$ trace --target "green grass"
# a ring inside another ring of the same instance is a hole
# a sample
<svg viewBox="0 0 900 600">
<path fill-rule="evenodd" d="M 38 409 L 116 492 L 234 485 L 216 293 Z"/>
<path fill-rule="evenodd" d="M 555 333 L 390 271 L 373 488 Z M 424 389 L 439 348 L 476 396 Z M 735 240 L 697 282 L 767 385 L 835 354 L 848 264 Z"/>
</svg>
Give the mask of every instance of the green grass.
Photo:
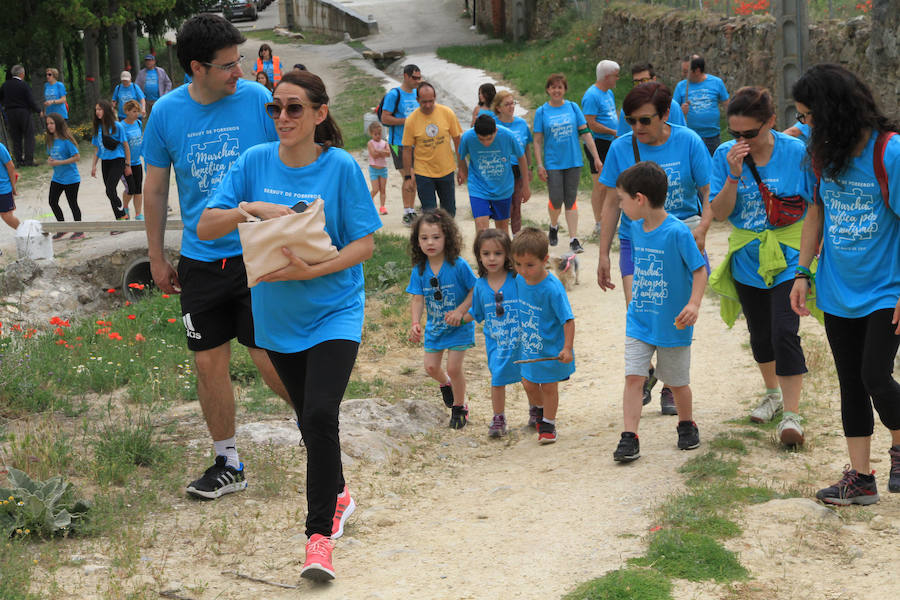
<svg viewBox="0 0 900 600">
<path fill-rule="evenodd" d="M 174 446 L 160 442 L 154 433 L 153 427 L 147 415 L 141 415 L 133 420 L 129 418 L 123 423 L 108 422 L 99 427 L 96 438 L 93 442 L 95 477 L 101 485 L 110 484 L 123 485 L 138 467 L 161 467 L 172 462 Z"/>
<path fill-rule="evenodd" d="M 712 481 L 720 481 L 733 478 L 737 475 L 739 461 L 724 459 L 718 452 L 708 451 L 689 460 L 680 467 L 678 471 L 688 476 L 686 483 L 690 486 Z"/>
<path fill-rule="evenodd" d="M 7 600 L 36 600 L 40 597 L 29 592 L 34 564 L 31 551 L 26 542 L 14 539 L 0 541 L 0 598 Z"/>
<path fill-rule="evenodd" d="M 340 127 L 344 140 L 344 148 L 351 152 L 365 148 L 369 138 L 363 123 L 364 115 L 377 105 L 384 93 L 381 80 L 350 65 L 342 65 L 334 68 L 340 69 L 343 75 L 344 89 L 338 94 L 331 97 L 329 107 L 332 116 Z"/>
<path fill-rule="evenodd" d="M 739 562 L 736 554 L 728 550 L 713 538 L 707 535 L 677 530 L 662 530 L 655 534 L 651 540 L 646 556 L 638 559 L 632 559 L 630 563 L 641 566 L 651 566 L 667 576 L 694 581 L 714 580 L 720 584 L 747 578 L 748 572 Z"/>
<path fill-rule="evenodd" d="M 672 585 L 668 578 L 656 570 L 632 567 L 609 572 L 603 576 L 585 583 L 563 597 L 563 600 L 671 600 Z"/>
</svg>

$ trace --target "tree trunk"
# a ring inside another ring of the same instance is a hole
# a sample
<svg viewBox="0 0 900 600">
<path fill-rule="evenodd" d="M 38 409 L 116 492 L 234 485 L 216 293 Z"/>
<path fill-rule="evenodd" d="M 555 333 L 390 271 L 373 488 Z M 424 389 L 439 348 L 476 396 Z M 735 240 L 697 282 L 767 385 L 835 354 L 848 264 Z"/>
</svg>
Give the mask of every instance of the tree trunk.
<svg viewBox="0 0 900 600">
<path fill-rule="evenodd" d="M 136 22 L 128 22 L 123 29 L 125 36 L 125 52 L 128 60 L 125 62 L 130 62 L 132 75 L 135 76 L 142 66 L 142 61 L 139 55 L 138 43 L 138 39 L 141 33 L 138 28 Z"/>
<path fill-rule="evenodd" d="M 109 78 L 113 89 L 120 81 L 120 76 L 125 67 L 123 31 L 121 26 L 110 26 L 106 30 L 108 40 L 109 62 Z"/>
<path fill-rule="evenodd" d="M 85 101 L 89 108 L 89 115 L 92 111 L 90 109 L 95 105 L 100 96 L 100 67 L 98 42 L 99 34 L 98 30 L 94 29 L 88 29 L 84 31 L 83 44 L 84 42 L 85 66 Z"/>
</svg>

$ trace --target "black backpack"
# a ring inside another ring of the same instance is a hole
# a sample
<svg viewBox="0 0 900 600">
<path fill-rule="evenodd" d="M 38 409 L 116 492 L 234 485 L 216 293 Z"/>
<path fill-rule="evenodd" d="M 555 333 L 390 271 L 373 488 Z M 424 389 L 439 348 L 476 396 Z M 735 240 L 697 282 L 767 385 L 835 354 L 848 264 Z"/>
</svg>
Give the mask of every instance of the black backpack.
<svg viewBox="0 0 900 600">
<path fill-rule="evenodd" d="M 384 106 L 384 102 L 388 95 L 397 90 L 397 88 L 393 88 L 386 93 L 378 104 L 375 111 L 378 121 L 384 125 L 387 125 L 382 121 L 382 117 Z M 398 93 L 398 101 L 399 99 L 399 91 Z"/>
</svg>

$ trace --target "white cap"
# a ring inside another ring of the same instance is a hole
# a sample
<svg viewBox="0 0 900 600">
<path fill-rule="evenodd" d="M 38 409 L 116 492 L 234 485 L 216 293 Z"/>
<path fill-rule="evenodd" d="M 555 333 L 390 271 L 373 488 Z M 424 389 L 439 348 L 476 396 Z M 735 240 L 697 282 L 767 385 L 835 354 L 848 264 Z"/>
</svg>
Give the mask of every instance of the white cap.
<svg viewBox="0 0 900 600">
<path fill-rule="evenodd" d="M 123 71 L 120 76 L 121 81 L 122 80 L 127 80 L 131 81 L 132 77 L 129 71 Z"/>
</svg>

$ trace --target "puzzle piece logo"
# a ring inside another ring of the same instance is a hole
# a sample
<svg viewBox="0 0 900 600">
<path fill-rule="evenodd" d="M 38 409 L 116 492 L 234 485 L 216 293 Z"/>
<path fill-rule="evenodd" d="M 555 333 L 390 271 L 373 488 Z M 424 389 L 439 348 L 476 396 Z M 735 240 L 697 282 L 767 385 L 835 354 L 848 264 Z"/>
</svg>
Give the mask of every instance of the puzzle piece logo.
<svg viewBox="0 0 900 600">
<path fill-rule="evenodd" d="M 670 212 L 678 209 L 682 207 L 684 203 L 684 191 L 682 185 L 681 173 L 678 167 L 679 165 L 663 167 L 668 180 L 668 188 L 667 197 L 665 203 L 665 209 Z"/>
<path fill-rule="evenodd" d="M 755 184 L 741 189 L 740 202 L 740 208 L 737 217 L 738 221 L 743 224 L 742 228 L 756 231 L 760 231 L 766 228 L 766 218 L 765 207 L 758 189 Z"/>
<path fill-rule="evenodd" d="M 187 159 L 190 166 L 192 176 L 197 182 L 198 187 L 203 195 L 209 195 L 215 190 L 240 153 L 240 146 L 238 138 L 227 133 L 220 133 L 217 138 L 199 143 L 192 144 Z"/>
<path fill-rule="evenodd" d="M 427 304 L 427 315 L 434 315 L 433 329 L 432 330 L 435 335 L 442 333 L 452 327 L 446 323 L 444 319 L 445 315 L 457 307 L 456 295 L 454 292 L 442 289 L 441 300 L 435 299 L 434 294 L 437 288 L 426 288 L 424 292 Z"/>
<path fill-rule="evenodd" d="M 668 284 L 664 279 L 663 260 L 652 252 L 635 260 L 635 268 L 632 293 L 632 303 L 635 309 L 642 310 L 647 309 L 652 310 L 662 306 L 669 295 Z"/>
<path fill-rule="evenodd" d="M 500 317 L 495 316 L 495 305 L 492 301 L 485 309 L 487 315 L 486 324 L 488 335 L 496 342 L 497 356 L 501 358 L 511 357 L 519 346 L 522 335 L 522 328 L 519 322 L 519 312 L 517 308 L 511 307 L 511 303 L 504 303 L 505 313 Z"/>
<path fill-rule="evenodd" d="M 540 311 L 537 311 L 530 307 L 524 306 L 520 308 L 520 314 L 522 349 L 523 355 L 528 356 L 540 356 L 543 350 L 543 339 L 540 334 Z"/>
<path fill-rule="evenodd" d="M 849 190 L 831 189 L 826 191 L 823 198 L 828 210 L 829 218 L 828 234 L 835 246 L 846 248 L 857 247 L 861 250 L 860 243 L 867 240 L 871 240 L 873 234 L 878 231 L 877 215 L 875 209 L 876 198 L 871 194 L 859 188 L 850 188 Z"/>
</svg>

